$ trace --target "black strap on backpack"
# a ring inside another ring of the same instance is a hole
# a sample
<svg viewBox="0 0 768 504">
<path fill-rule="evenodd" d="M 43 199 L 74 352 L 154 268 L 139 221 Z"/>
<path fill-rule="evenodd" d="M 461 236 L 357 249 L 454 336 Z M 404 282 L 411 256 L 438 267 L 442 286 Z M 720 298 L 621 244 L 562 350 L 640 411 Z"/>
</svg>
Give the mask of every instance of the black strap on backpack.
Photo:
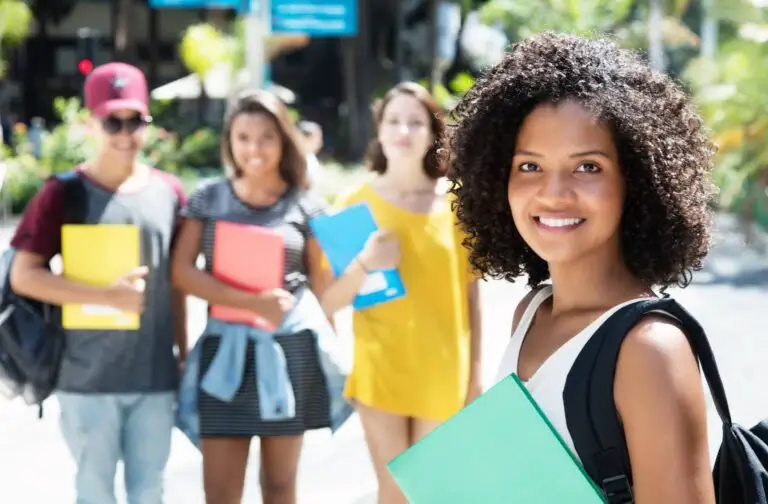
<svg viewBox="0 0 768 504">
<path fill-rule="evenodd" d="M 76 171 L 72 170 L 51 177 L 56 178 L 61 183 L 63 190 L 64 216 L 64 222 L 75 224 L 84 222 L 87 217 L 88 209 L 88 199 L 82 177 Z"/>
<path fill-rule="evenodd" d="M 88 209 L 88 199 L 83 180 L 76 170 L 72 170 L 62 173 L 50 176 L 48 180 L 57 179 L 62 187 L 63 224 L 77 224 L 84 223 L 87 217 Z M 44 311 L 46 319 L 56 324 L 60 324 L 60 307 L 45 304 Z"/>
<path fill-rule="evenodd" d="M 10 273 L 16 250 L 10 248 L 2 254 L 0 272 L 0 305 L 2 312 L 0 319 L 0 379 L 11 396 L 23 396 L 27 404 L 38 404 L 38 417 L 43 416 L 43 402 L 54 389 L 65 344 L 64 333 L 60 325 L 60 307 L 21 296 L 12 291 L 10 283 Z M 84 222 L 87 216 L 87 195 L 81 178 L 74 170 L 54 176 L 62 185 L 63 223 L 74 224 Z"/>
<path fill-rule="evenodd" d="M 702 327 L 690 314 L 673 299 L 668 298 L 639 301 L 623 307 L 611 316 L 596 332 L 579 355 L 567 378 L 563 396 L 568 429 L 586 471 L 603 491 L 609 504 L 633 504 L 631 468 L 625 437 L 617 412 L 613 394 L 614 379 L 620 347 L 626 335 L 644 316 L 653 313 L 672 318 L 682 327 L 699 362 L 710 389 L 716 409 L 723 423 L 723 443 L 713 470 L 718 504 L 768 504 L 768 421 L 762 422 L 750 430 L 732 423 L 725 391 L 710 344 Z"/>
</svg>

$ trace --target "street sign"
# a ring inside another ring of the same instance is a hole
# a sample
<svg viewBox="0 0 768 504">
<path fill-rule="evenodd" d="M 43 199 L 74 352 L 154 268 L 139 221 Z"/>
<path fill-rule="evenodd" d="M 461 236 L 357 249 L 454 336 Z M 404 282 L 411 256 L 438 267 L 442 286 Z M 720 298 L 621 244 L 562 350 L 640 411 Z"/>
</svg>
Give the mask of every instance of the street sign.
<svg viewBox="0 0 768 504">
<path fill-rule="evenodd" d="M 272 33 L 301 33 L 314 37 L 348 37 L 357 35 L 357 0 L 271 0 Z"/>
</svg>

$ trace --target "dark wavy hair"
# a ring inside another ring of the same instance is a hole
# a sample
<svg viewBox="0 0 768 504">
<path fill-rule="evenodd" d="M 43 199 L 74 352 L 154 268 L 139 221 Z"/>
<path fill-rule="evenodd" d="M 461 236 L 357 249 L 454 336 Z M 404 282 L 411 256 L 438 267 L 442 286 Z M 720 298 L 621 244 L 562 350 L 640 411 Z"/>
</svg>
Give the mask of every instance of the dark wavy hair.
<svg viewBox="0 0 768 504">
<path fill-rule="evenodd" d="M 451 192 L 456 196 L 455 207 L 461 226 L 467 234 L 464 244 L 471 250 L 470 258 L 473 268 L 491 277 L 512 280 L 525 274 L 533 287 L 549 278 L 548 264 L 524 242 L 512 220 L 507 194 L 511 163 L 520 126 L 528 114 L 539 105 L 573 101 L 594 112 L 612 131 L 626 185 L 626 196 L 620 231 L 626 265 L 635 276 L 654 289 L 689 285 L 693 271 L 700 268 L 709 249 L 711 214 L 708 204 L 715 190 L 709 177 L 714 149 L 704 130 L 703 123 L 685 92 L 664 74 L 651 70 L 641 58 L 605 39 L 589 40 L 571 35 L 544 33 L 515 44 L 499 64 L 478 80 L 472 89 L 464 96 L 452 114 L 456 122 L 449 139 Z"/>
<path fill-rule="evenodd" d="M 430 117 L 430 124 L 431 132 L 434 138 L 434 142 L 424 157 L 423 167 L 427 176 L 433 179 L 438 179 L 446 175 L 445 164 L 438 158 L 438 151 L 444 140 L 445 128 L 444 113 L 433 96 L 422 86 L 413 82 L 403 82 L 390 89 L 383 98 L 375 101 L 372 107 L 373 116 L 376 132 L 380 126 L 386 106 L 394 98 L 401 95 L 410 95 L 417 99 L 427 111 Z M 387 162 L 376 133 L 367 148 L 366 155 L 367 164 L 372 171 L 381 174 L 385 173 L 387 168 Z"/>
<path fill-rule="evenodd" d="M 296 134 L 296 128 L 284 103 L 276 96 L 269 92 L 261 90 L 244 90 L 230 99 L 224 118 L 224 124 L 221 135 L 221 156 L 226 172 L 230 177 L 237 178 L 242 175 L 242 171 L 236 164 L 232 156 L 231 137 L 232 124 L 237 117 L 242 114 L 265 114 L 275 122 L 282 141 L 282 155 L 279 167 L 281 178 L 291 187 L 308 188 L 306 157 Z"/>
</svg>

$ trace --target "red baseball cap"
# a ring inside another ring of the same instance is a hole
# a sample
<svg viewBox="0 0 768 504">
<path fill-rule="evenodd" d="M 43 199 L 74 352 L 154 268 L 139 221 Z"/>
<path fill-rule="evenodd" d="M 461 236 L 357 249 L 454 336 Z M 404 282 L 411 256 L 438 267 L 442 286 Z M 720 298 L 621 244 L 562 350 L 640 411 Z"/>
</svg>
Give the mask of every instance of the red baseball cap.
<svg viewBox="0 0 768 504">
<path fill-rule="evenodd" d="M 96 68 L 87 76 L 84 87 L 85 106 L 97 117 L 105 117 L 119 110 L 134 110 L 144 115 L 149 115 L 148 100 L 149 102 L 148 87 L 145 75 L 140 69 L 125 63 L 116 62 L 104 64 Z"/>
</svg>

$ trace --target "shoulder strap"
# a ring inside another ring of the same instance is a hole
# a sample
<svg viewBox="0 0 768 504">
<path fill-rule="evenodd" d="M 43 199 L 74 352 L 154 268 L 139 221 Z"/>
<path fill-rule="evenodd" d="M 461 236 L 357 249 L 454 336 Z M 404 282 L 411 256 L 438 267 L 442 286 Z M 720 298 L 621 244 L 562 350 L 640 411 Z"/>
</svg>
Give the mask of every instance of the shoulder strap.
<svg viewBox="0 0 768 504">
<path fill-rule="evenodd" d="M 644 317 L 651 313 L 669 317 L 681 325 L 701 366 L 710 388 L 717 411 L 724 423 L 730 424 L 731 418 L 724 389 L 709 342 L 700 324 L 681 306 L 672 298 L 664 298 L 636 302 L 623 307 L 605 321 L 585 346 L 568 374 L 563 394 L 568 429 L 586 471 L 605 493 L 609 504 L 633 503 L 631 469 L 624 433 L 617 413 L 613 392 L 613 387 L 617 361 L 621 345 L 628 332 Z"/>
<path fill-rule="evenodd" d="M 64 222 L 69 223 L 81 223 L 86 220 L 88 211 L 88 200 L 83 181 L 80 175 L 75 169 L 52 176 L 62 184 L 63 190 L 64 216 Z"/>
</svg>

